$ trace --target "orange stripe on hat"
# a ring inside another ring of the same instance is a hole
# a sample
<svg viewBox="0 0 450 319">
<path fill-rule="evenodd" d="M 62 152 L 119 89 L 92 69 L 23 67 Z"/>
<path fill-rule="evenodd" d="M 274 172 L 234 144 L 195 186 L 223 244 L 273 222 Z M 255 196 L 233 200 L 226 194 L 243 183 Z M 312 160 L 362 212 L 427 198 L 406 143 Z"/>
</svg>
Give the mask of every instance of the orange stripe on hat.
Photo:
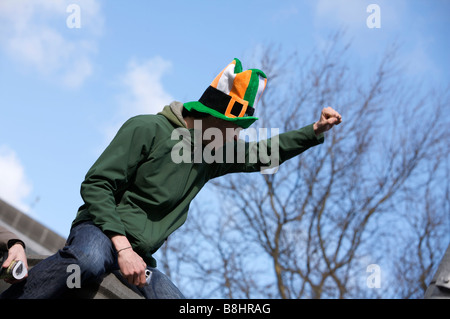
<svg viewBox="0 0 450 319">
<path fill-rule="evenodd" d="M 233 86 L 229 94 L 229 95 L 243 99 L 247 90 L 251 78 L 252 72 L 251 70 L 247 70 L 236 75 L 235 80 L 234 78 Z"/>
</svg>

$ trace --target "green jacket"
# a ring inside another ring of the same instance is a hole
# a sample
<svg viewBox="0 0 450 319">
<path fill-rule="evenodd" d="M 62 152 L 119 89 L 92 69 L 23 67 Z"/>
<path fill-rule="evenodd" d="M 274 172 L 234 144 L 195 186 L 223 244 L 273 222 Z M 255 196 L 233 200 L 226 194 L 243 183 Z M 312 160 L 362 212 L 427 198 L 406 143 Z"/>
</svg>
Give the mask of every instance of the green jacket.
<svg viewBox="0 0 450 319">
<path fill-rule="evenodd" d="M 240 141 L 227 144 L 227 147 L 237 147 L 238 143 L 245 143 L 246 161 L 234 161 L 223 163 L 210 163 L 194 161 L 175 163 L 171 157 L 171 152 L 180 140 L 171 138 L 174 129 L 183 130 L 192 137 L 191 145 L 194 146 L 194 129 L 187 129 L 181 115 L 182 103 L 174 102 L 156 115 L 140 115 L 132 118 L 125 122 L 109 145 L 90 169 L 81 186 L 81 195 L 85 203 L 80 208 L 71 227 L 83 221 L 92 221 L 106 233 L 115 233 L 126 235 L 134 250 L 151 266 L 156 267 L 156 262 L 152 256 L 170 235 L 185 222 L 190 203 L 209 179 L 235 172 L 254 172 L 269 164 L 260 162 L 252 163 L 248 161 L 250 149 L 258 149 L 261 143 L 247 143 Z M 323 135 L 316 137 L 311 124 L 301 129 L 284 133 L 279 135 L 279 164 L 313 146 L 323 142 Z M 271 139 L 267 139 L 267 145 L 270 154 Z"/>
</svg>

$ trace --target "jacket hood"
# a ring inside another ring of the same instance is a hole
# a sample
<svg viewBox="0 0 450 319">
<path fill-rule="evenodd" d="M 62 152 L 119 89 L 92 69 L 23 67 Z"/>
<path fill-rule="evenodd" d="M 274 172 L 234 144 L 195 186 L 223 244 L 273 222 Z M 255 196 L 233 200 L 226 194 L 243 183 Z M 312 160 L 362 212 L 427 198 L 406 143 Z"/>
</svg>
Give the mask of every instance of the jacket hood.
<svg viewBox="0 0 450 319">
<path fill-rule="evenodd" d="M 184 120 L 182 114 L 183 103 L 176 101 L 173 102 L 169 104 L 171 105 L 166 105 L 161 112 L 157 113 L 164 116 L 172 123 L 178 127 L 182 127 L 187 128 Z"/>
</svg>

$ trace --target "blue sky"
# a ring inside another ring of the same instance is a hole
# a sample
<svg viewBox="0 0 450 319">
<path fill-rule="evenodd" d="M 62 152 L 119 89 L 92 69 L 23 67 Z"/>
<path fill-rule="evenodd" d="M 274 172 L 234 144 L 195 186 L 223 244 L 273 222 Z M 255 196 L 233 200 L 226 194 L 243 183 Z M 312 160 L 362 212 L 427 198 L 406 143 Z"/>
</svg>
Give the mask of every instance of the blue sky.
<svg viewBox="0 0 450 319">
<path fill-rule="evenodd" d="M 173 100 L 189 101 L 198 99 L 214 77 L 235 57 L 241 58 L 244 68 L 258 68 L 253 57 L 262 45 L 280 44 L 286 53 L 295 50 L 304 55 L 324 43 L 330 33 L 345 28 L 346 38 L 353 41 L 352 52 L 354 66 L 374 64 L 392 41 L 397 40 L 401 46 L 398 57 L 405 65 L 403 72 L 432 86 L 444 86 L 450 83 L 450 69 L 448 55 L 450 51 L 449 22 L 450 2 L 443 0 L 389 0 L 249 1 L 192 1 L 2 0 L 0 4 L 0 197 L 65 237 L 78 208 L 83 203 L 78 191 L 85 174 L 123 122 L 132 115 L 157 112 Z M 366 24 L 368 4 L 377 3 L 380 9 L 381 28 L 369 29 Z M 70 4 L 78 4 L 80 9 L 80 28 L 68 28 L 66 21 L 71 13 L 66 11 Z M 316 119 L 305 119 L 306 124 Z"/>
</svg>

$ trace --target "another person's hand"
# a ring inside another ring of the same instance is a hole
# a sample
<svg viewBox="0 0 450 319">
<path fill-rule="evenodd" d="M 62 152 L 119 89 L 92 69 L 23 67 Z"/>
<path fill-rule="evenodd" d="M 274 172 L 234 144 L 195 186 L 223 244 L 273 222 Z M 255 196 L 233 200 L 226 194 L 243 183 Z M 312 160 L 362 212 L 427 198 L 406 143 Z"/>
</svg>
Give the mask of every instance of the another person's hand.
<svg viewBox="0 0 450 319">
<path fill-rule="evenodd" d="M 2 268 L 8 268 L 13 261 L 16 260 L 23 262 L 24 265 L 28 271 L 28 268 L 27 259 L 24 247 L 20 243 L 16 243 L 8 249 L 8 257 L 4 262 L 2 265 Z M 5 281 L 11 284 L 16 283 L 24 279 L 29 275 L 27 274 L 24 278 L 20 280 L 10 279 L 5 279 Z"/>
<path fill-rule="evenodd" d="M 334 125 L 338 125 L 342 122 L 342 118 L 340 114 L 332 108 L 331 107 L 327 107 L 322 110 L 320 118 L 315 124 L 314 122 L 313 128 L 316 135 L 318 135 L 327 131 L 331 129 Z"/>
</svg>

